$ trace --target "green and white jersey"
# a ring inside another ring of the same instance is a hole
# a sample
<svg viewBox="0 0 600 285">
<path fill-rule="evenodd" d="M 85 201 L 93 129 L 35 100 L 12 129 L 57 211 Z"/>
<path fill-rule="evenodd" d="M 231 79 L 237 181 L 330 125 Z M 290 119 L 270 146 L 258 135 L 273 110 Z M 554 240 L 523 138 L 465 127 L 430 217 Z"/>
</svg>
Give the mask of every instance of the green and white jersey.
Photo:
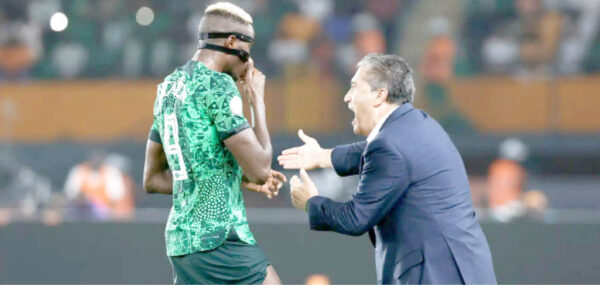
<svg viewBox="0 0 600 285">
<path fill-rule="evenodd" d="M 225 147 L 223 140 L 249 127 L 247 120 L 243 116 L 242 99 L 233 80 L 229 75 L 211 70 L 200 62 L 192 60 L 168 75 L 158 87 L 154 109 L 154 120 L 150 134 L 150 139 L 162 143 L 173 177 L 173 202 L 165 232 L 167 252 L 167 256 L 177 256 L 214 249 L 222 244 L 233 227 L 242 241 L 252 244 L 256 242 L 248 226 L 242 194 L 240 188 L 242 171 L 231 152 Z"/>
</svg>

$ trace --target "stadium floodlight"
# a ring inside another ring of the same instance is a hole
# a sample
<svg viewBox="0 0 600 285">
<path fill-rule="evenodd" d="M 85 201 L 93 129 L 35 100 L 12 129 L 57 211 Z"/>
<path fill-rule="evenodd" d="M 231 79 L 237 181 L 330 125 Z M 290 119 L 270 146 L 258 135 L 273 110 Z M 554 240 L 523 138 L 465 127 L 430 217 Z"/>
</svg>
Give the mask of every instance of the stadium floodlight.
<svg viewBox="0 0 600 285">
<path fill-rule="evenodd" d="M 140 8 L 139 8 L 136 14 L 136 19 L 137 23 L 143 26 L 147 26 L 151 24 L 153 22 L 154 18 L 154 13 L 152 9 L 148 7 L 144 6 Z"/>
<path fill-rule="evenodd" d="M 50 21 L 50 27 L 53 31 L 58 32 L 60 32 L 66 29 L 68 25 L 68 19 L 66 15 L 64 13 L 60 12 L 56 12 L 51 16 Z"/>
</svg>

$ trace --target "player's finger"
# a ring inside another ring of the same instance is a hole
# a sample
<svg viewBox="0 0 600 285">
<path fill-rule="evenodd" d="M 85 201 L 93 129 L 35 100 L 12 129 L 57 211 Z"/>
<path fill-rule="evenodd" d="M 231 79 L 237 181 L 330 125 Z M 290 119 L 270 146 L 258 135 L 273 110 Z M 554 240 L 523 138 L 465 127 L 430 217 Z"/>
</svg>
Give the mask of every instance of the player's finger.
<svg viewBox="0 0 600 285">
<path fill-rule="evenodd" d="M 254 64 L 253 60 L 249 60 L 246 66 L 245 79 L 244 79 L 246 83 L 250 84 L 253 77 Z"/>
<path fill-rule="evenodd" d="M 272 170 L 272 174 L 273 178 L 274 178 L 278 180 L 283 182 L 287 182 L 287 180 L 286 176 L 282 173 L 278 171 Z M 279 182 L 277 183 L 282 183 L 280 182 Z"/>
<path fill-rule="evenodd" d="M 282 155 L 289 155 L 298 154 L 299 150 L 300 147 L 292 147 L 294 148 L 290 148 L 282 151 Z"/>
<path fill-rule="evenodd" d="M 274 192 L 275 193 L 278 191 L 277 186 L 276 184 L 272 184 L 269 188 L 269 191 L 270 195 L 274 196 Z"/>
<path fill-rule="evenodd" d="M 305 134 L 301 128 L 298 132 L 298 134 L 301 140 L 305 143 L 307 143 L 315 141 L 315 139 Z"/>
<path fill-rule="evenodd" d="M 259 192 L 261 186 L 253 183 L 247 182 L 243 182 L 242 185 L 245 189 L 256 192 Z"/>
<path fill-rule="evenodd" d="M 269 200 L 271 196 L 272 198 L 272 191 L 270 190 L 268 185 L 262 185 L 262 187 L 260 188 L 258 192 L 263 194 L 269 198 Z"/>
</svg>

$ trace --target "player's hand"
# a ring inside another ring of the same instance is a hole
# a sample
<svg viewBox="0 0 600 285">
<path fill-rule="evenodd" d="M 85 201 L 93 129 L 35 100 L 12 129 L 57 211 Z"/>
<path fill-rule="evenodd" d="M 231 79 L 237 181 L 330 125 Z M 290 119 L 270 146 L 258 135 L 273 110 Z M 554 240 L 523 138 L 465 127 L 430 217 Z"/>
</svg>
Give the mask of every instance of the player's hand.
<svg viewBox="0 0 600 285">
<path fill-rule="evenodd" d="M 330 161 L 330 152 L 322 148 L 319 144 L 317 140 L 305 134 L 301 128 L 298 133 L 298 135 L 305 144 L 301 146 L 284 150 L 280 156 L 278 156 L 278 162 L 285 169 L 306 169 L 311 170 L 320 167 L 327 167 L 327 161 Z"/>
<path fill-rule="evenodd" d="M 249 99 L 250 104 L 254 105 L 254 102 L 264 101 L 265 84 L 266 78 L 264 74 L 254 66 L 254 61 L 250 58 L 247 65 L 247 69 L 245 73 L 243 78 L 242 87 L 244 95 Z"/>
<path fill-rule="evenodd" d="M 271 174 L 265 183 L 261 185 L 255 183 L 249 182 L 244 176 L 242 182 L 242 187 L 243 187 L 251 191 L 257 192 L 266 195 L 268 199 L 272 199 L 274 197 L 278 195 L 279 191 L 285 181 L 287 183 L 287 179 L 283 173 L 271 169 Z"/>
<path fill-rule="evenodd" d="M 295 175 L 291 178 L 290 182 L 291 196 L 293 206 L 297 208 L 302 210 L 306 210 L 307 202 L 311 197 L 319 195 L 318 191 L 314 183 L 308 175 L 304 169 L 301 169 L 299 175 L 300 173 L 300 178 Z"/>
</svg>

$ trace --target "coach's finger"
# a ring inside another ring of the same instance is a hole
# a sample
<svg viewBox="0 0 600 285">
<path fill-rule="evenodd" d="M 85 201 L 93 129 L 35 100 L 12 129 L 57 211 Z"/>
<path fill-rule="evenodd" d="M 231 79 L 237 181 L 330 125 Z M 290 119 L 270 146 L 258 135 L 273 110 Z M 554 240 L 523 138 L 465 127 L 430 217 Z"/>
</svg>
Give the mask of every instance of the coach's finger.
<svg viewBox="0 0 600 285">
<path fill-rule="evenodd" d="M 300 177 L 302 178 L 302 182 L 307 184 L 313 187 L 315 187 L 315 186 L 312 180 L 308 174 L 305 169 L 300 169 Z"/>
<path fill-rule="evenodd" d="M 289 162 L 281 163 L 280 165 L 285 169 L 298 169 L 300 168 L 299 164 L 295 161 L 291 161 Z"/>
<path fill-rule="evenodd" d="M 278 157 L 278 161 L 281 162 L 297 160 L 299 156 L 297 155 L 294 154 L 290 155 L 283 155 Z"/>
<path fill-rule="evenodd" d="M 317 141 L 315 139 L 305 134 L 301 128 L 298 132 L 298 135 L 301 140 L 305 143 L 313 142 Z"/>
<path fill-rule="evenodd" d="M 289 155 L 298 154 L 299 152 L 300 147 L 295 147 L 287 149 L 286 149 L 282 151 L 282 155 Z"/>
</svg>

